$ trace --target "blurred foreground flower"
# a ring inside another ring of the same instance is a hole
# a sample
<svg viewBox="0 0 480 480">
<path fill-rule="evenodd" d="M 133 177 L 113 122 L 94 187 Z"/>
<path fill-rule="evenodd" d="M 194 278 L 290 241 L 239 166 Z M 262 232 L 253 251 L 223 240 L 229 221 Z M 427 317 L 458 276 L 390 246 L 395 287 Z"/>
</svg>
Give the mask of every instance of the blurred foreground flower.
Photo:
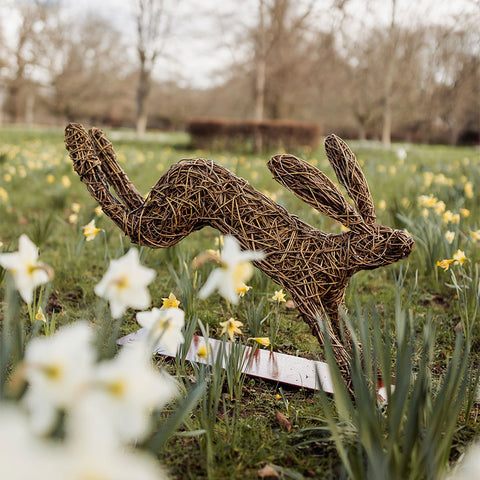
<svg viewBox="0 0 480 480">
<path fill-rule="evenodd" d="M 130 442 L 143 439 L 149 432 L 150 426 L 150 416 L 152 411 L 162 409 L 165 404 L 177 396 L 178 390 L 175 381 L 166 373 L 154 367 L 151 361 L 151 352 L 146 348 L 142 340 L 122 348 L 115 358 L 99 363 L 94 373 L 94 384 L 96 388 L 87 397 L 93 408 L 100 410 L 115 434 L 123 441 Z"/>
<path fill-rule="evenodd" d="M 168 477 L 152 456 L 137 450 L 131 450 L 120 444 L 108 430 L 105 424 L 105 419 L 98 410 L 92 409 L 93 405 L 88 405 L 88 410 L 82 408 L 82 416 L 76 412 L 67 419 L 66 437 L 63 442 L 34 435 L 29 426 L 27 416 L 20 408 L 5 402 L 0 402 L 0 463 L 0 478 L 7 480 L 49 480 L 53 479 L 70 480 L 91 479 L 114 480 L 164 480 Z"/>
<path fill-rule="evenodd" d="M 51 337 L 36 337 L 27 344 L 23 367 L 23 375 L 28 384 L 27 392 L 24 397 L 24 402 L 31 413 L 32 423 L 36 432 L 45 433 L 55 426 L 59 409 L 64 409 L 71 406 L 90 381 L 95 355 L 92 344 L 93 340 L 93 333 L 91 327 L 85 322 L 78 322 L 63 327 Z"/>
<path fill-rule="evenodd" d="M 480 444 L 478 442 L 470 446 L 465 455 L 455 469 L 453 475 L 448 480 L 478 480 L 480 477 Z"/>
<path fill-rule="evenodd" d="M 154 346 L 158 343 L 170 354 L 175 355 L 179 345 L 184 343 L 184 339 L 182 331 L 185 324 L 184 317 L 184 313 L 181 309 L 174 307 L 160 309 L 155 308 L 147 312 L 139 312 L 137 315 L 137 321 L 140 325 L 148 330 L 150 339 L 154 342 Z"/>
<path fill-rule="evenodd" d="M 86 237 L 86 241 L 91 241 L 95 238 L 98 233 L 102 231 L 101 229 L 97 228 L 95 224 L 95 220 L 91 220 L 88 224 L 82 227 L 84 236 Z"/>
<path fill-rule="evenodd" d="M 152 269 L 142 266 L 139 261 L 138 256 L 138 251 L 132 247 L 127 254 L 117 260 L 112 260 L 108 269 L 101 281 L 96 286 L 94 290 L 97 295 L 108 300 L 110 304 L 111 311 L 113 318 L 118 318 L 125 312 L 128 307 L 139 309 L 147 308 L 150 304 L 151 300 L 150 295 L 146 287 L 153 280 L 155 273 Z"/>
<path fill-rule="evenodd" d="M 23 410 L 16 405 L 0 401 L 0 478 L 6 480 L 48 480 L 56 478 L 64 478 L 58 476 L 62 458 L 60 451 L 53 443 L 35 436 L 31 430 L 27 416 Z"/>
<path fill-rule="evenodd" d="M 241 335 L 244 333 L 238 328 L 243 326 L 243 322 L 237 321 L 232 318 L 230 318 L 230 319 L 224 322 L 220 322 L 220 326 L 222 326 L 222 330 L 220 334 L 221 335 L 227 333 L 231 341 L 234 341 L 234 335 Z"/>
<path fill-rule="evenodd" d="M 206 298 L 216 290 L 226 299 L 234 304 L 238 304 L 238 290 L 244 283 L 250 279 L 253 274 L 253 267 L 250 261 L 257 261 L 265 258 L 264 252 L 248 251 L 241 251 L 237 240 L 231 236 L 224 236 L 224 245 L 219 260 L 222 266 L 213 270 L 199 293 L 200 298 Z"/>
<path fill-rule="evenodd" d="M 16 287 L 24 301 L 28 303 L 32 302 L 34 289 L 38 286 L 46 283 L 53 278 L 53 270 L 48 266 L 38 261 L 38 250 L 34 243 L 29 239 L 27 235 L 22 234 L 19 240 L 19 249 L 17 252 L 0 254 L 0 265 L 11 272 Z"/>
</svg>

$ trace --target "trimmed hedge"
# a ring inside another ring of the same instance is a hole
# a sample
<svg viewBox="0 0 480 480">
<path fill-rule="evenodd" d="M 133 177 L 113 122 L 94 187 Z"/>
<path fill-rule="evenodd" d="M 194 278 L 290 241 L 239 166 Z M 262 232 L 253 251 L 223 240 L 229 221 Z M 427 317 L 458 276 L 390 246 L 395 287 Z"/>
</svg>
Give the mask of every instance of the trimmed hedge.
<svg viewBox="0 0 480 480">
<path fill-rule="evenodd" d="M 188 122 L 187 131 L 191 136 L 194 147 L 200 149 L 219 150 L 224 149 L 246 151 L 282 149 L 289 150 L 301 147 L 308 147 L 315 148 L 318 144 L 322 134 L 322 130 L 319 125 L 308 123 L 264 120 L 260 121 L 217 119 L 195 119 Z"/>
</svg>

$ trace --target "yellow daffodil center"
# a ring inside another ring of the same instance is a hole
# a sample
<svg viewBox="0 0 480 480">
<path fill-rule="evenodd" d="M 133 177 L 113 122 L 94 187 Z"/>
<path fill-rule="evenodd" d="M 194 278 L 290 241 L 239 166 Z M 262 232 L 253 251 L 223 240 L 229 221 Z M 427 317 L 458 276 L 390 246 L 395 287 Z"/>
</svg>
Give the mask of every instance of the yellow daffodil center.
<svg viewBox="0 0 480 480">
<path fill-rule="evenodd" d="M 222 327 L 221 336 L 225 333 L 227 333 L 231 341 L 233 341 L 234 337 L 235 334 L 240 335 L 244 333 L 238 328 L 243 326 L 243 322 L 237 321 L 232 318 L 231 318 L 227 321 L 219 323 Z"/>
<path fill-rule="evenodd" d="M 166 309 L 171 308 L 177 308 L 180 304 L 180 302 L 173 293 L 170 293 L 169 297 L 167 298 L 163 298 L 163 301 L 162 308 Z"/>
<path fill-rule="evenodd" d="M 208 355 L 209 355 L 211 350 L 210 346 L 207 347 L 203 342 L 198 348 L 197 351 L 197 356 L 201 358 L 206 359 Z"/>
<path fill-rule="evenodd" d="M 35 317 L 37 319 L 35 320 L 43 321 L 44 323 L 46 322 L 46 318 L 41 307 L 40 306 Z"/>
<path fill-rule="evenodd" d="M 113 284 L 120 290 L 125 289 L 129 287 L 129 280 L 127 275 L 123 275 L 113 280 Z"/>
<path fill-rule="evenodd" d="M 48 379 L 54 381 L 59 380 L 61 377 L 63 373 L 63 369 L 61 365 L 57 364 L 53 364 L 51 365 L 47 365 L 43 368 L 43 372 Z"/>
<path fill-rule="evenodd" d="M 467 260 L 466 256 L 464 252 L 460 250 L 458 250 L 453 256 L 453 260 L 458 263 L 462 264 Z"/>
<path fill-rule="evenodd" d="M 107 391 L 114 397 L 119 398 L 123 396 L 126 390 L 126 383 L 123 379 L 118 379 L 107 384 Z"/>
<path fill-rule="evenodd" d="M 238 293 L 240 297 L 243 297 L 247 291 L 248 292 L 251 288 L 251 287 L 242 282 L 236 289 L 237 295 Z"/>
<path fill-rule="evenodd" d="M 237 289 L 239 287 L 243 284 L 248 280 L 249 280 L 253 273 L 253 267 L 250 262 L 240 262 L 235 266 L 232 277 L 233 283 Z"/>
<path fill-rule="evenodd" d="M 37 265 L 30 263 L 28 265 L 27 263 L 27 268 L 26 268 L 28 275 L 32 275 L 36 272 L 35 271 L 39 269 L 38 265 Z"/>
<path fill-rule="evenodd" d="M 157 333 L 159 336 L 163 334 L 165 332 L 169 330 L 172 324 L 172 322 L 170 318 L 166 318 L 168 319 L 162 319 L 158 321 L 157 326 Z"/>
</svg>

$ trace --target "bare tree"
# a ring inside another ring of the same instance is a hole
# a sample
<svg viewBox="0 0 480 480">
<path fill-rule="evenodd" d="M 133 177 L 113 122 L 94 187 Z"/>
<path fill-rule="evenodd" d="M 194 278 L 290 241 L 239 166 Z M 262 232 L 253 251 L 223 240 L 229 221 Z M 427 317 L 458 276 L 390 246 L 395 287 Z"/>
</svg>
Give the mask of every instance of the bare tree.
<svg viewBox="0 0 480 480">
<path fill-rule="evenodd" d="M 138 78 L 136 102 L 137 106 L 136 127 L 137 135 L 141 136 L 145 133 L 147 125 L 148 113 L 148 101 L 152 84 L 152 72 L 164 48 L 166 39 L 169 35 L 172 23 L 172 12 L 167 4 L 166 0 L 137 0 L 136 4 L 137 8 L 136 16 L 137 38 L 137 49 L 139 64 L 139 74 Z"/>
<path fill-rule="evenodd" d="M 456 144 L 462 131 L 469 130 L 480 132 L 480 53 L 478 49 L 480 42 L 480 37 L 477 29 L 458 29 L 451 31 L 444 28 L 438 28 L 436 34 L 436 58 L 438 62 L 436 68 L 432 73 L 431 83 L 433 87 L 433 99 L 435 103 L 435 111 L 437 118 L 447 132 L 449 143 Z"/>
<path fill-rule="evenodd" d="M 391 11 L 390 24 L 387 30 L 387 35 L 385 48 L 386 50 L 383 81 L 383 101 L 382 124 L 382 142 L 385 147 L 389 148 L 391 143 L 392 121 L 392 88 L 395 74 L 396 74 L 395 64 L 396 58 L 396 51 L 398 47 L 398 29 L 396 21 L 397 0 L 391 0 Z"/>
<path fill-rule="evenodd" d="M 38 33 L 41 29 L 44 23 L 47 12 L 47 5 L 37 2 L 19 2 L 16 6 L 20 21 L 9 56 L 11 57 L 10 68 L 10 75 L 6 82 L 7 90 L 5 107 L 12 121 L 17 122 L 25 120 L 25 111 L 28 104 L 26 98 L 32 95 L 34 86 L 30 80 L 27 72 L 37 61 L 35 54 L 39 41 L 39 37 Z"/>
<path fill-rule="evenodd" d="M 128 97 L 129 89 L 124 86 L 123 80 L 129 73 L 124 55 L 125 47 L 119 39 L 121 35 L 106 20 L 90 15 L 81 20 L 75 19 L 57 26 L 50 36 L 52 54 L 49 69 L 51 76 L 51 88 L 50 103 L 51 109 L 65 121 L 76 121 L 80 118 L 103 123 L 110 123 L 115 121 L 116 110 Z"/>
</svg>

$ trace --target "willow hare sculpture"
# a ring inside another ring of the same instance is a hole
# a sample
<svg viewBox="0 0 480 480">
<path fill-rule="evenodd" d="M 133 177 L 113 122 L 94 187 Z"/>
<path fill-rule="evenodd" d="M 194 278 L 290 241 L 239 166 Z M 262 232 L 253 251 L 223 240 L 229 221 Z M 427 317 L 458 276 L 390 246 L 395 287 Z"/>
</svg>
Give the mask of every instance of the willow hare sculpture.
<svg viewBox="0 0 480 480">
<path fill-rule="evenodd" d="M 344 225 L 349 231 L 339 234 L 327 234 L 309 225 L 254 188 L 246 181 L 214 162 L 202 159 L 182 160 L 173 166 L 159 179 L 145 199 L 138 192 L 116 161 L 113 147 L 101 130 L 92 129 L 87 132 L 80 124 L 69 124 L 66 129 L 66 146 L 73 161 L 75 170 L 104 211 L 134 243 L 154 248 L 160 248 L 172 246 L 194 231 L 208 225 L 225 234 L 233 235 L 245 249 L 265 252 L 266 258 L 254 264 L 264 273 L 288 292 L 297 305 L 303 318 L 319 341 L 324 343 L 317 317 L 328 319 L 328 329 L 339 365 L 346 373 L 348 358 L 347 350 L 341 341 L 339 326 L 339 306 L 344 304 L 345 291 L 349 280 L 356 272 L 388 265 L 409 256 L 414 244 L 413 238 L 401 231 L 377 224 L 372 197 L 362 171 L 353 153 L 339 137 L 330 134 L 325 140 L 325 147 L 328 158 L 340 182 L 346 189 L 354 204 L 355 209 L 325 174 L 309 164 L 291 155 L 284 154 L 272 157 L 268 165 L 276 180 L 313 208 Z M 118 199 L 110 191 L 110 185 L 115 189 Z"/>
</svg>

